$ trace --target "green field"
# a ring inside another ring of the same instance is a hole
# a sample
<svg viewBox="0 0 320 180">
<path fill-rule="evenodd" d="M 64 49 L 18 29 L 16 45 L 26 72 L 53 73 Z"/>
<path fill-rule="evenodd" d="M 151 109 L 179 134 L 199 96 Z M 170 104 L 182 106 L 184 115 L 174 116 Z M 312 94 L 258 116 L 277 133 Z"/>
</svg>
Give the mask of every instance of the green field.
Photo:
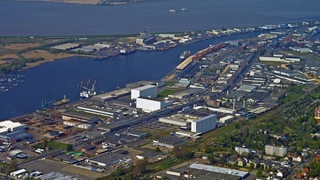
<svg viewBox="0 0 320 180">
<path fill-rule="evenodd" d="M 72 145 L 64 143 L 53 141 L 49 142 L 47 142 L 47 146 L 52 148 L 56 150 L 59 149 L 64 149 L 66 150 L 71 148 L 72 146 Z M 45 142 L 43 142 L 35 146 L 35 148 L 40 148 L 44 149 L 45 147 Z"/>
<path fill-rule="evenodd" d="M 180 91 L 181 91 L 181 89 L 177 89 L 169 88 L 171 89 L 166 89 L 162 91 L 158 94 L 158 98 L 162 99 L 168 96 L 169 95 L 176 93 Z"/>
<path fill-rule="evenodd" d="M 174 157 L 168 157 L 168 158 L 155 163 L 148 166 L 147 167 L 148 170 L 152 172 L 156 172 L 167 169 L 173 166 L 180 164 L 186 160 L 179 159 Z"/>
</svg>

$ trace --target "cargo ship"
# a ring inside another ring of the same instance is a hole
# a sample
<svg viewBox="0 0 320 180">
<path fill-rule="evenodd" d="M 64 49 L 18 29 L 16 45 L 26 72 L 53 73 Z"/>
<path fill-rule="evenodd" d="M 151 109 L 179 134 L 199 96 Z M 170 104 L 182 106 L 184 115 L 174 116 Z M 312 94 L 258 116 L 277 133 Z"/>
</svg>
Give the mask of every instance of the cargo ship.
<svg viewBox="0 0 320 180">
<path fill-rule="evenodd" d="M 64 95 L 63 99 L 56 101 L 51 104 L 54 106 L 59 106 L 65 104 L 66 104 L 71 101 L 69 100 L 71 99 L 67 99 L 66 95 Z"/>
<path fill-rule="evenodd" d="M 185 51 L 180 55 L 180 59 L 183 60 L 189 57 L 190 55 L 190 51 Z"/>
</svg>

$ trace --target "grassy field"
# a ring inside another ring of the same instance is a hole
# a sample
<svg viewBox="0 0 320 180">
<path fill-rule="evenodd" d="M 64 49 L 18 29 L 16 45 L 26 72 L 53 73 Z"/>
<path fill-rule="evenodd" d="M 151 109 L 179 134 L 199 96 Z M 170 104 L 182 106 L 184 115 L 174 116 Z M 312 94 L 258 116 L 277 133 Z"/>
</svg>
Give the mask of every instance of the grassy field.
<svg viewBox="0 0 320 180">
<path fill-rule="evenodd" d="M 161 161 L 155 163 L 148 166 L 147 167 L 148 170 L 152 172 L 156 172 L 164 170 L 176 165 L 180 164 L 186 160 L 179 159 L 174 157 L 168 157 L 168 158 Z"/>
<path fill-rule="evenodd" d="M 53 141 L 50 142 L 49 143 L 48 141 L 47 146 L 52 148 L 55 149 L 69 149 L 67 148 L 71 145 L 69 144 L 64 143 Z M 45 143 L 43 143 L 45 142 L 41 143 L 35 146 L 35 148 L 43 148 L 45 147 Z"/>
<path fill-rule="evenodd" d="M 181 89 L 177 89 L 169 88 L 171 89 L 166 89 L 161 92 L 158 94 L 158 98 L 162 99 L 168 96 L 169 95 L 176 93 L 180 91 L 181 91 Z"/>
</svg>

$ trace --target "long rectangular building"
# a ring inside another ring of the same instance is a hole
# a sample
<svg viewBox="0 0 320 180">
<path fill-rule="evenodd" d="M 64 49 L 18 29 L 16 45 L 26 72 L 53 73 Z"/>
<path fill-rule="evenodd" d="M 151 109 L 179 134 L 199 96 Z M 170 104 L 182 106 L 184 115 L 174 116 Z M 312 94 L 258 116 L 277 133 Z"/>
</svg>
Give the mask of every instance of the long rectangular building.
<svg viewBox="0 0 320 180">
<path fill-rule="evenodd" d="M 172 102 L 170 101 L 162 101 L 156 100 L 145 98 L 139 98 L 141 97 L 137 98 L 136 105 L 137 108 L 141 108 L 143 111 L 147 112 L 151 112 L 159 110 L 168 106 L 172 104 Z"/>
<path fill-rule="evenodd" d="M 207 180 L 238 180 L 246 179 L 250 175 L 248 172 L 239 170 L 221 167 L 215 166 L 196 163 L 187 166 L 183 166 L 176 169 L 169 169 L 164 173 L 160 173 L 157 177 L 161 178 L 166 176 L 167 177 L 172 180 L 188 179 Z"/>
</svg>

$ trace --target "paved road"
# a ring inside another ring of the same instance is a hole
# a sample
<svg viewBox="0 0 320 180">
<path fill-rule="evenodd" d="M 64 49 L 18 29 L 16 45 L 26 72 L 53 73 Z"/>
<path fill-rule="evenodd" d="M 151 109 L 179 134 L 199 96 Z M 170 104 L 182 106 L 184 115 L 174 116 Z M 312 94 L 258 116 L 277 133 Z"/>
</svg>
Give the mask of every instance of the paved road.
<svg viewBox="0 0 320 180">
<path fill-rule="evenodd" d="M 38 160 L 42 158 L 53 157 L 64 153 L 64 150 L 55 150 L 53 151 L 48 153 L 44 153 L 33 158 L 31 158 L 25 161 L 18 164 L 18 166 L 24 165 L 34 161 Z"/>
</svg>

